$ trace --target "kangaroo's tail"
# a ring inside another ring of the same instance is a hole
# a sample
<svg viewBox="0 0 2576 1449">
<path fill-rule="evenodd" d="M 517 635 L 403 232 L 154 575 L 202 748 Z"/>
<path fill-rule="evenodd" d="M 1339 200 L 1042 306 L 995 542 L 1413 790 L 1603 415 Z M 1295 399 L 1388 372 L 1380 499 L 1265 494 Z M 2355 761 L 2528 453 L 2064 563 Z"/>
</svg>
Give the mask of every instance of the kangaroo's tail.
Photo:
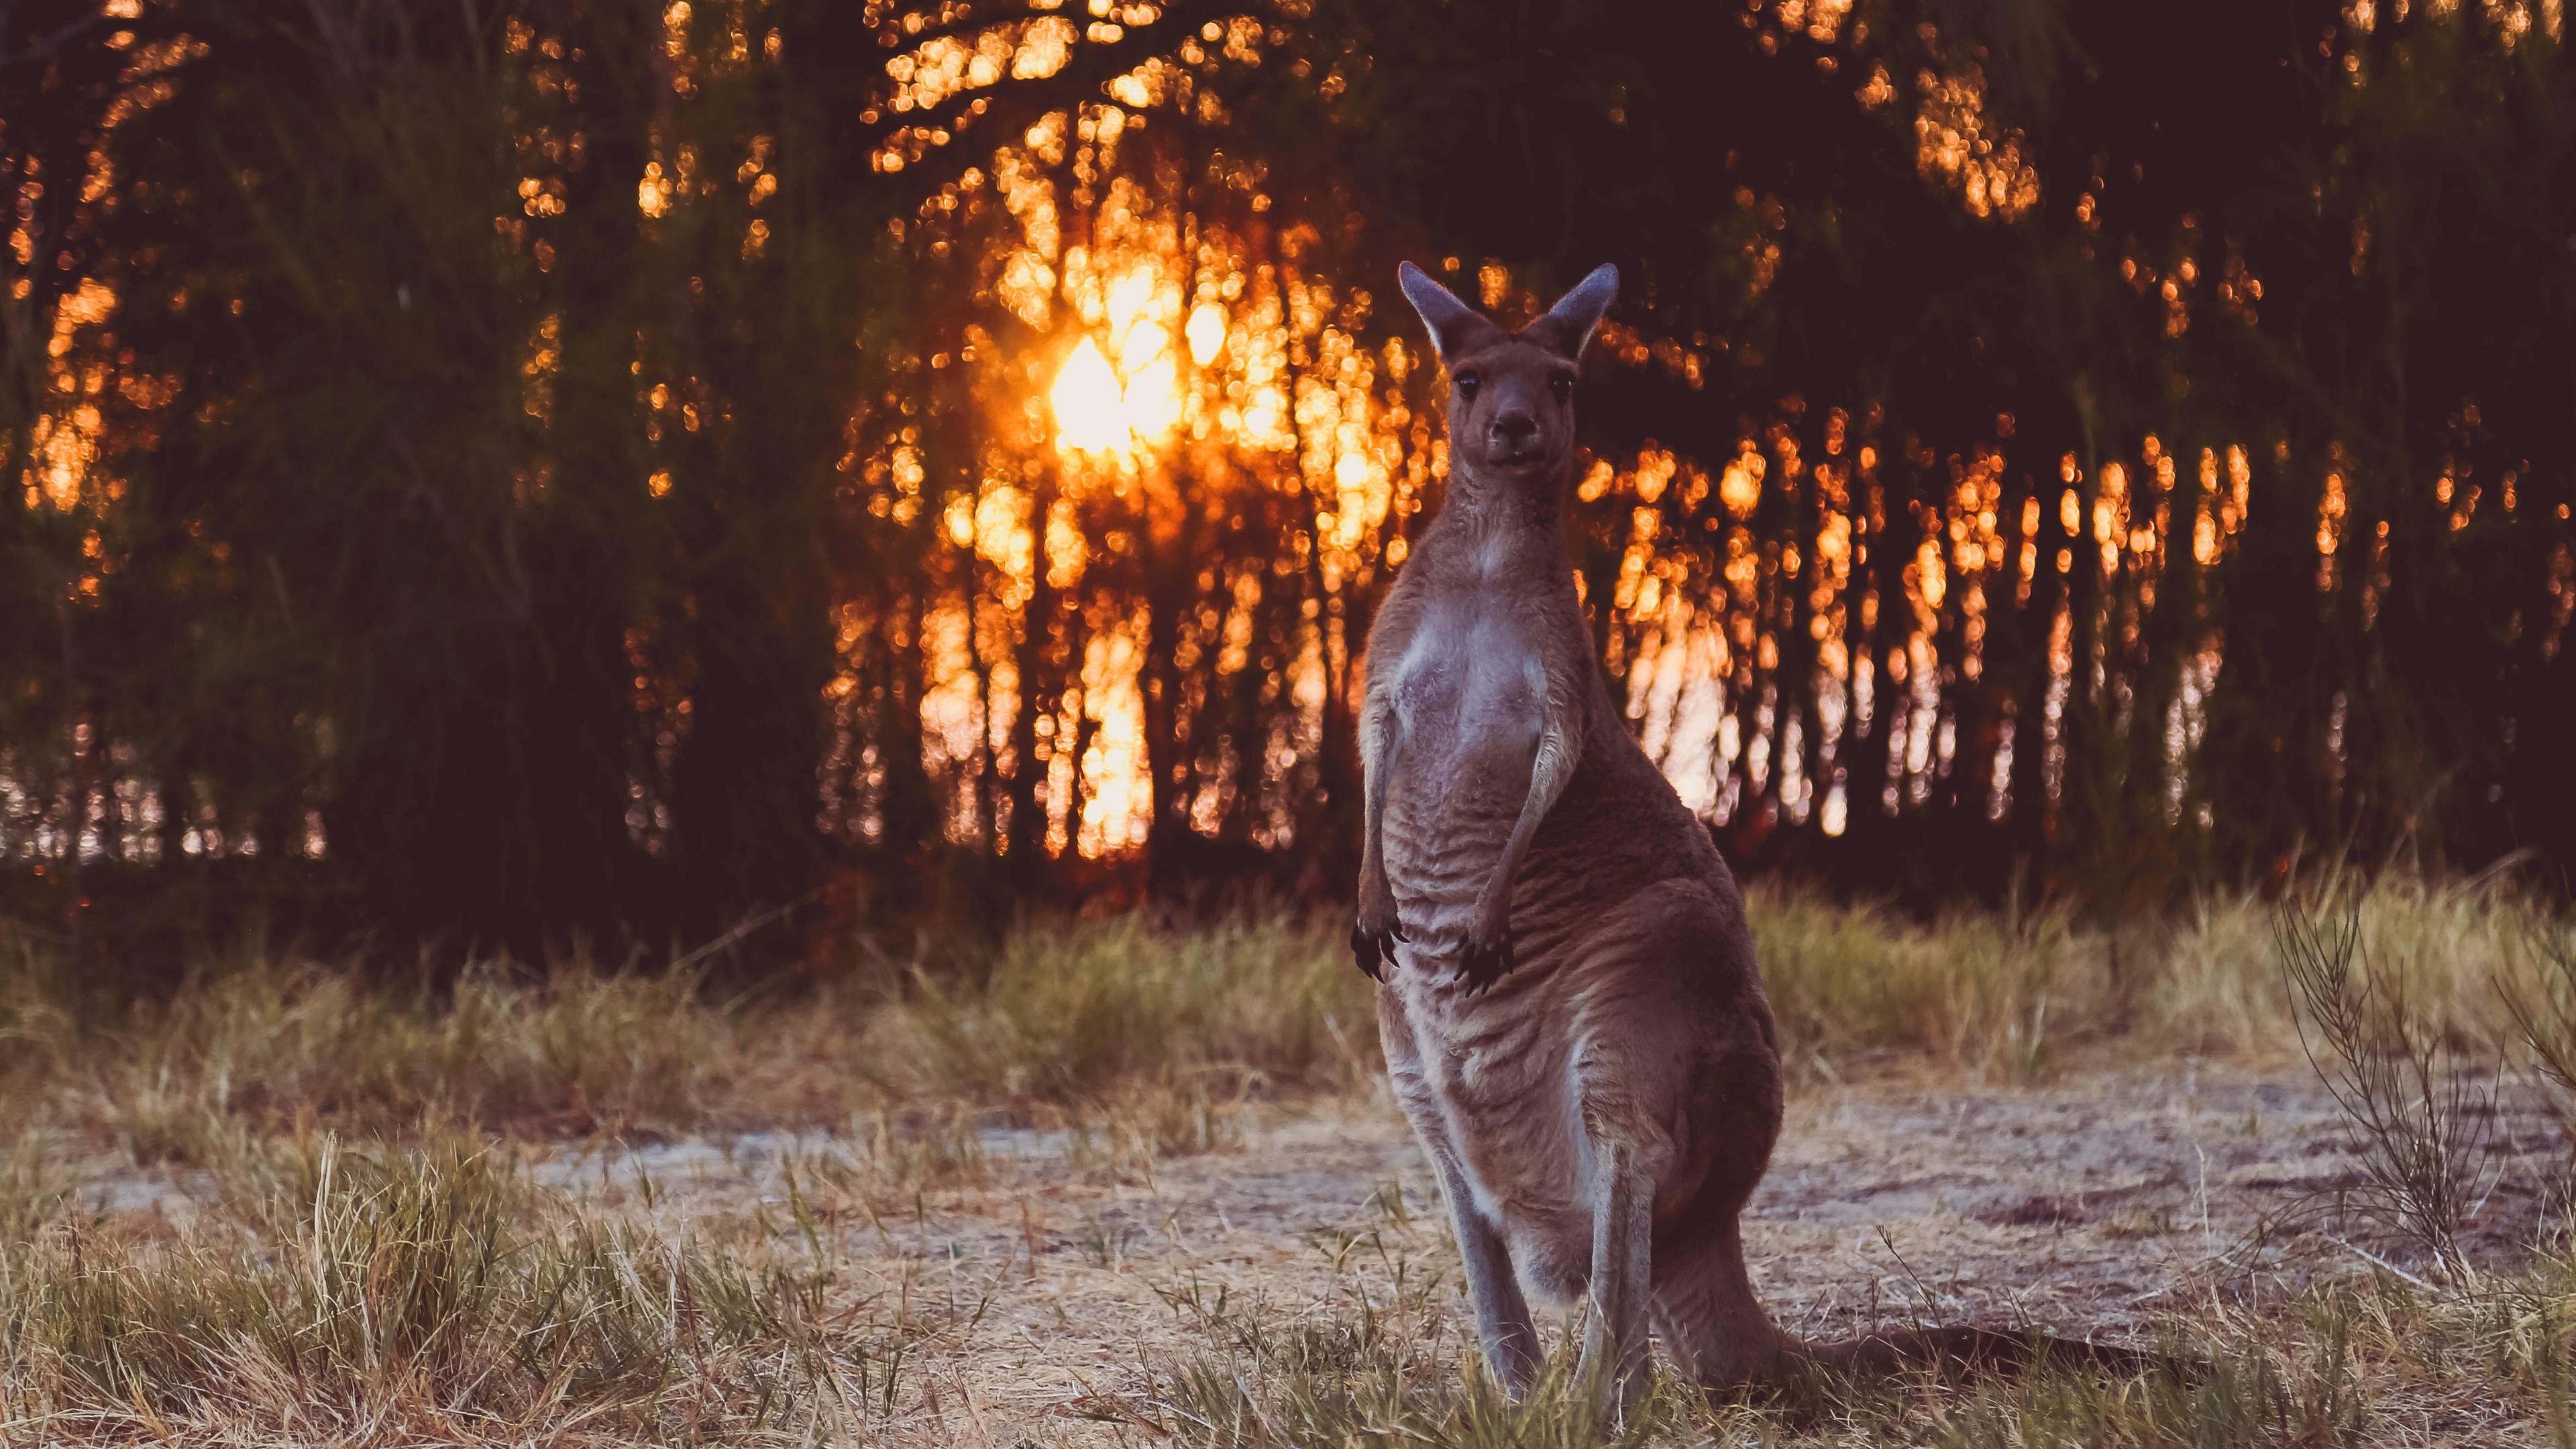
<svg viewBox="0 0 2576 1449">
<path fill-rule="evenodd" d="M 2041 1366 L 2085 1368 L 2123 1379 L 2162 1370 L 2188 1373 L 2190 1367 L 2164 1355 L 2115 1346 L 2075 1341 L 2038 1332 L 2012 1332 L 1970 1327 L 1908 1329 L 1825 1343 L 1792 1341 L 1784 1357 L 1787 1364 L 1880 1375 L 1921 1368 L 1966 1376 L 1989 1372 L 2019 1372 Z"/>
</svg>

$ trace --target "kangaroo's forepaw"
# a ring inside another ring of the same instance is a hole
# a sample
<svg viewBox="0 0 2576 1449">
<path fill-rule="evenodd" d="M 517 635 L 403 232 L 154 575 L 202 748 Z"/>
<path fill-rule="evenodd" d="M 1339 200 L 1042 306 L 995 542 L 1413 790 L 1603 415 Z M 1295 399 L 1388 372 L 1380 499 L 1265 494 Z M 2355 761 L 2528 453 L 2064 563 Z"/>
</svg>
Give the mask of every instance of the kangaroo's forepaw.
<svg viewBox="0 0 2576 1449">
<path fill-rule="evenodd" d="M 1363 974 L 1377 981 L 1383 981 L 1384 952 L 1379 938 L 1369 934 L 1365 928 L 1355 923 L 1351 931 L 1349 942 L 1355 963 Z"/>
<path fill-rule="evenodd" d="M 1381 929 L 1372 931 L 1366 918 L 1354 924 L 1350 938 L 1350 945 L 1355 962 L 1361 971 L 1374 980 L 1384 982 L 1384 968 L 1395 959 L 1395 944 L 1409 942 L 1399 921 L 1391 921 Z"/>
<path fill-rule="evenodd" d="M 1514 943 L 1510 928 L 1506 927 L 1489 937 L 1471 933 L 1461 952 L 1457 974 L 1458 979 L 1466 983 L 1471 992 L 1480 993 L 1487 990 L 1514 966 Z"/>
</svg>

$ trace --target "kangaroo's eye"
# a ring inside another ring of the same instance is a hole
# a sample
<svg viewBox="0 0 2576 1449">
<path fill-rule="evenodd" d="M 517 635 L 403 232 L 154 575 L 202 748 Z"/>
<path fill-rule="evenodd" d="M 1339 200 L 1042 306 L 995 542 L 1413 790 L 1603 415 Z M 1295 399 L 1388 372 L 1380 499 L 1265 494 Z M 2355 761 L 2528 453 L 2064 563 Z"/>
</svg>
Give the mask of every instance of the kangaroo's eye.
<svg viewBox="0 0 2576 1449">
<path fill-rule="evenodd" d="M 1461 403 L 1472 403 L 1477 394 L 1480 382 L 1477 375 L 1470 373 L 1456 376 L 1453 380 L 1454 388 Z"/>
<path fill-rule="evenodd" d="M 1551 379 L 1551 389 L 1556 399 L 1561 403 L 1570 402 L 1574 387 L 1574 378 L 1564 375 L 1557 375 Z"/>
</svg>

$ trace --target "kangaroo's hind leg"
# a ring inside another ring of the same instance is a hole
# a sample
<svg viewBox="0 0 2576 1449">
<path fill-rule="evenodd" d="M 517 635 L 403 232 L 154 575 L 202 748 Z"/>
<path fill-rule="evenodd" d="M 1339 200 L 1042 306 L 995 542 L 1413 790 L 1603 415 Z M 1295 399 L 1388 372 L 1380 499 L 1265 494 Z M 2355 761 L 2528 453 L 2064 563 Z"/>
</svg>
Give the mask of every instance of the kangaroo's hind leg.
<svg viewBox="0 0 2576 1449">
<path fill-rule="evenodd" d="M 1391 1081 L 1400 1106 L 1432 1158 L 1462 1257 L 1469 1296 L 1477 1318 L 1478 1336 L 1491 1374 L 1516 1398 L 1535 1380 L 1543 1360 L 1538 1335 L 1501 1231 L 1481 1211 L 1449 1134 L 1446 1118 L 1424 1080 L 1418 1043 L 1392 988 L 1380 988 L 1378 1018 Z"/>
<path fill-rule="evenodd" d="M 1656 1263 L 1653 1316 L 1657 1333 L 1679 1372 L 1694 1382 L 1714 1389 L 1764 1381 L 1775 1374 L 1790 1345 L 1757 1300 L 1744 1259 L 1738 1220 L 1731 1215 L 1690 1240 L 1668 1244 Z"/>
<path fill-rule="evenodd" d="M 1680 1160 L 1672 1127 L 1679 1086 L 1674 1066 L 1688 1051 L 1688 1028 L 1660 1020 L 1656 993 L 1609 989 L 1596 992 L 1579 1020 L 1570 1083 L 1581 1126 L 1581 1200 L 1593 1229 L 1587 1285 L 1587 1329 L 1581 1364 L 1587 1385 L 1607 1384 L 1614 1421 L 1623 1421 L 1646 1385 L 1649 1367 L 1649 1323 L 1655 1264 L 1655 1204 Z M 1638 941 L 1612 939 L 1599 959 L 1622 964 L 1635 960 Z"/>
<path fill-rule="evenodd" d="M 1462 1257 L 1470 1301 L 1476 1315 L 1479 1338 L 1490 1371 L 1512 1396 L 1518 1398 L 1537 1377 L 1543 1357 L 1536 1328 L 1513 1266 L 1505 1239 L 1477 1208 L 1463 1176 L 1444 1147 L 1434 1153 Z"/>
<path fill-rule="evenodd" d="M 1793 1342 L 1782 1335 L 1756 1296 L 1742 1250 L 1741 1215 L 1765 1171 L 1781 1124 L 1781 1084 L 1767 1009 L 1756 997 L 1739 1004 L 1732 1033 L 1724 1033 L 1696 1072 L 1689 1117 L 1703 1167 L 1687 1200 L 1660 1225 L 1654 1266 L 1654 1319 L 1667 1351 L 1684 1374 L 1707 1387 L 1733 1386 L 1771 1377 Z"/>
<path fill-rule="evenodd" d="M 1683 1373 L 1704 1382 L 1733 1380 L 1767 1373 L 1783 1342 L 1752 1290 L 1741 1247 L 1739 1216 L 1765 1171 L 1780 1127 L 1782 1102 L 1775 1028 L 1752 966 L 1752 946 L 1737 909 L 1705 887 L 1678 881 L 1631 897 L 1601 941 L 1604 986 L 1588 1001 L 1576 1063 L 1594 1161 L 1607 1171 L 1596 1184 L 1596 1307 L 1605 1309 L 1624 1394 L 1643 1372 L 1643 1321 L 1650 1318 Z"/>
<path fill-rule="evenodd" d="M 1651 1209 L 1660 1167 L 1671 1155 L 1661 1144 L 1634 1140 L 1639 1135 L 1596 1120 L 1586 1111 L 1591 1160 L 1590 1207 L 1593 1230 L 1586 1337 L 1581 1362 L 1586 1384 L 1607 1375 L 1614 1421 L 1623 1421 L 1645 1386 L 1649 1364 L 1648 1336 L 1651 1271 Z"/>
<path fill-rule="evenodd" d="M 1655 1326 L 1669 1356 L 1686 1376 L 1707 1387 L 1726 1387 L 1767 1379 L 1794 1344 L 1780 1332 L 1757 1297 L 1744 1256 L 1740 1218 L 1768 1164 L 1782 1122 L 1781 1084 L 1767 1007 L 1757 996 L 1740 1000 L 1733 1009 L 1733 1029 L 1713 1032 L 1712 1050 L 1698 1063 L 1688 1116 L 1701 1165 L 1688 1199 L 1658 1226 L 1653 1288 Z"/>
</svg>

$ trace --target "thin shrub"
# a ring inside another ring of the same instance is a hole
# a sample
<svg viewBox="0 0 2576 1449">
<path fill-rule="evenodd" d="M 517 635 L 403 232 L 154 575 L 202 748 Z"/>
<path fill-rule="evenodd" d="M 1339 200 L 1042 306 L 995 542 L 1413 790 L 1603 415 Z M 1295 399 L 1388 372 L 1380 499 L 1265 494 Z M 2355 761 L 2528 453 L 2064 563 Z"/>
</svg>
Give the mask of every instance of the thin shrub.
<svg viewBox="0 0 2576 1449">
<path fill-rule="evenodd" d="M 2550 1089 L 2549 1100 L 2570 1140 L 2576 1140 L 2576 918 L 2536 917 L 2525 925 L 2525 970 L 2499 977 L 2503 1002 L 2538 1074 Z"/>
<path fill-rule="evenodd" d="M 2277 930 L 2283 969 L 2298 1008 L 2296 1022 L 2311 1064 L 2343 1116 L 2345 1134 L 2364 1179 L 2347 1197 L 2362 1214 L 2419 1245 L 2447 1270 L 2465 1270 L 2456 1235 L 2482 1185 L 2495 1103 L 2493 1076 L 2480 1070 L 2480 1053 L 2453 1028 L 2445 1005 L 2424 1000 L 2428 981 L 2442 978 L 2366 948 L 2360 908 L 2350 903 L 2320 918 L 2294 903 L 2282 909 Z M 2396 949 L 2423 948 L 2427 942 L 2400 939 Z"/>
</svg>

